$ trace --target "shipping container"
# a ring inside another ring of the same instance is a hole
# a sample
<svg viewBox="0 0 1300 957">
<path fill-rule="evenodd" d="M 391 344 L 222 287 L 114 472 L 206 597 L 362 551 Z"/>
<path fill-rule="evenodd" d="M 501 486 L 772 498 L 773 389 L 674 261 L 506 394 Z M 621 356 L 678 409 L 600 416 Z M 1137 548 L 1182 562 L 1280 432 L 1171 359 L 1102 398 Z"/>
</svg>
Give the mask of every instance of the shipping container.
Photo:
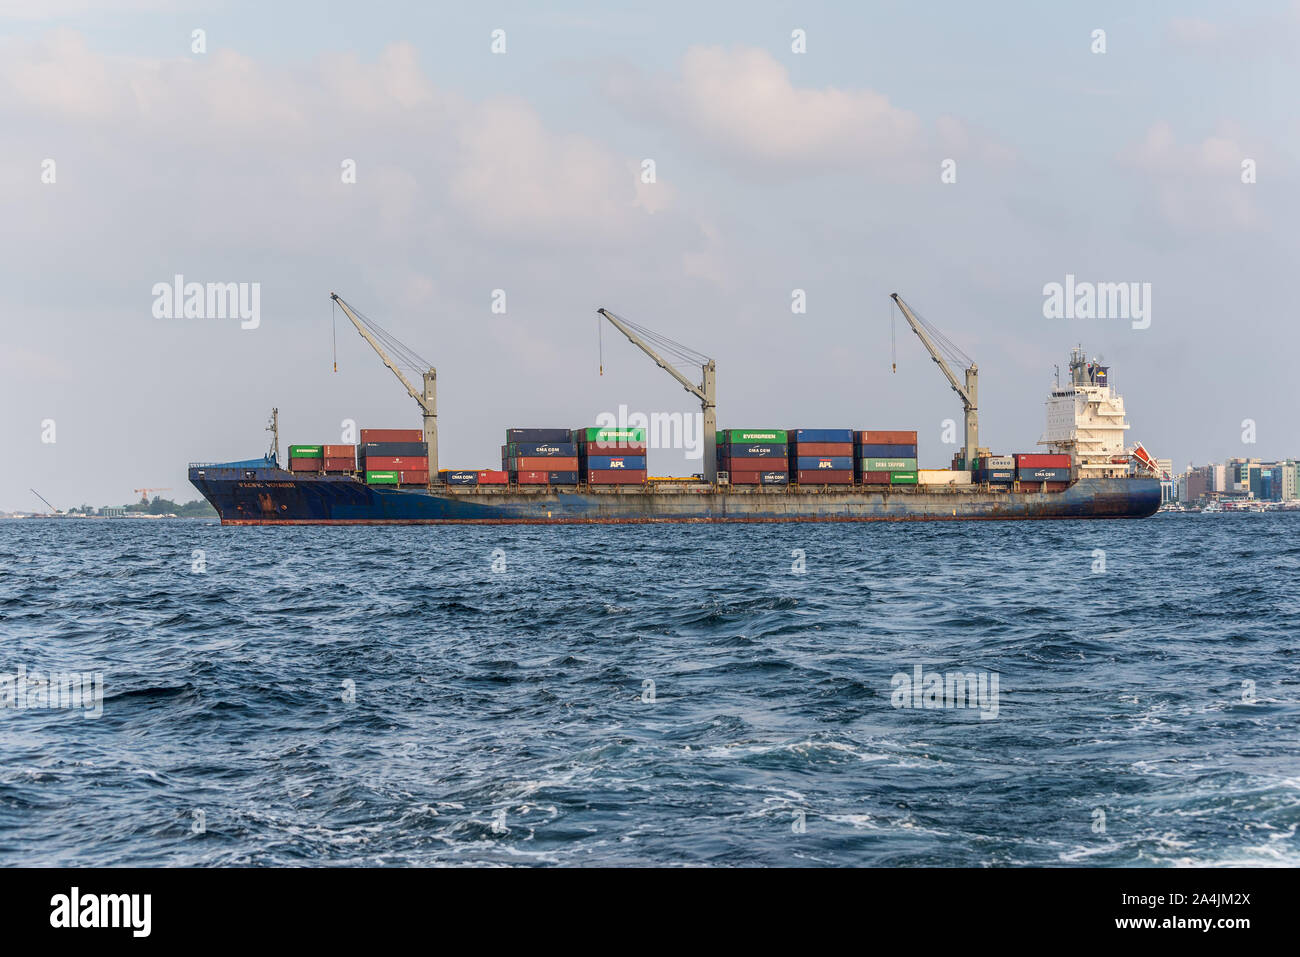
<svg viewBox="0 0 1300 957">
<path fill-rule="evenodd" d="M 319 458 L 310 458 L 296 457 L 290 459 L 290 470 L 295 471 L 314 472 L 323 470 L 323 459 Z"/>
<path fill-rule="evenodd" d="M 842 456 L 853 457 L 855 450 L 854 443 L 828 442 L 791 442 L 788 447 L 790 457 L 829 456 Z"/>
<path fill-rule="evenodd" d="M 632 444 L 644 445 L 646 441 L 646 433 L 645 428 L 588 427 L 583 429 L 573 430 L 571 434 L 573 441 L 585 444 L 595 443 L 600 444 L 625 445 Z"/>
<path fill-rule="evenodd" d="M 739 443 L 728 443 L 718 446 L 720 455 L 734 457 L 753 457 L 786 458 L 788 454 L 788 447 L 783 444 Z"/>
<path fill-rule="evenodd" d="M 883 458 L 873 457 L 863 457 L 861 461 L 861 470 L 865 472 L 870 471 L 888 471 L 892 472 L 901 471 L 915 472 L 917 468 L 917 460 L 913 457 Z"/>
<path fill-rule="evenodd" d="M 1068 482 L 1043 482 L 1042 491 L 1047 492 L 1058 492 L 1063 491 L 1070 486 Z"/>
<path fill-rule="evenodd" d="M 980 460 L 980 465 L 981 469 L 994 470 L 1011 469 L 1015 468 L 1014 456 L 986 456 Z"/>
<path fill-rule="evenodd" d="M 381 471 L 366 471 L 365 475 L 366 483 L 374 485 L 376 484 L 395 485 L 399 484 L 399 472 L 390 470 L 385 470 Z"/>
<path fill-rule="evenodd" d="M 571 430 L 566 429 L 526 428 L 506 429 L 506 444 L 519 443 L 543 443 L 566 442 L 571 441 Z"/>
<path fill-rule="evenodd" d="M 577 455 L 571 456 L 526 456 L 510 457 L 509 462 L 509 471 L 571 471 L 576 473 L 579 468 L 579 460 Z"/>
<path fill-rule="evenodd" d="M 322 445 L 289 445 L 289 455 L 290 459 L 298 458 L 319 459 L 324 457 Z"/>
<path fill-rule="evenodd" d="M 577 485 L 579 481 L 579 473 L 576 468 L 573 470 L 563 470 L 551 471 L 547 472 L 549 484 L 556 485 Z"/>
<path fill-rule="evenodd" d="M 745 444 L 752 443 L 785 446 L 788 441 L 788 434 L 786 430 L 760 429 L 732 429 L 719 432 L 716 438 L 719 444 Z"/>
<path fill-rule="evenodd" d="M 892 471 L 890 474 L 890 485 L 896 485 L 908 484 L 913 485 L 918 484 L 918 477 L 917 473 L 914 469 L 913 471 Z"/>
<path fill-rule="evenodd" d="M 609 443 L 587 442 L 580 445 L 580 454 L 584 452 L 589 455 L 625 455 L 629 454 L 640 455 L 645 455 L 647 450 L 646 443 Z"/>
<path fill-rule="evenodd" d="M 770 470 L 760 471 L 755 471 L 730 472 L 730 484 L 735 485 L 786 485 L 790 482 L 788 472 Z"/>
<path fill-rule="evenodd" d="M 559 456 L 570 457 L 577 456 L 579 452 L 578 444 L 571 442 L 555 442 L 553 443 L 512 443 L 507 448 L 507 454 L 512 457 Z"/>
<path fill-rule="evenodd" d="M 823 484 L 846 485 L 852 485 L 854 478 L 852 470 L 831 470 L 819 469 L 807 470 L 801 469 L 796 472 L 797 483 L 801 485 L 819 485 Z"/>
<path fill-rule="evenodd" d="M 429 473 L 427 469 L 421 470 L 399 470 L 399 484 L 404 485 L 416 485 L 427 486 L 429 483 Z"/>
<path fill-rule="evenodd" d="M 361 429 L 360 434 L 360 444 L 401 442 L 424 442 L 425 438 L 422 429 Z"/>
<path fill-rule="evenodd" d="M 789 432 L 790 440 L 799 443 L 847 443 L 852 444 L 854 440 L 853 429 L 799 429 Z"/>
<path fill-rule="evenodd" d="M 1015 469 L 983 469 L 976 473 L 976 481 L 981 482 L 987 482 L 993 484 L 1008 484 L 1015 480 Z"/>
<path fill-rule="evenodd" d="M 900 444 L 917 446 L 917 431 L 859 431 L 854 439 L 861 445 L 879 444 L 896 445 Z"/>
<path fill-rule="evenodd" d="M 365 460 L 372 456 L 391 457 L 402 457 L 407 456 L 428 457 L 428 445 L 423 442 L 386 442 L 382 443 L 365 443 L 358 448 L 358 457 Z"/>
<path fill-rule="evenodd" d="M 532 470 L 528 471 L 511 472 L 510 474 L 513 481 L 521 485 L 547 485 L 549 480 L 547 471 Z"/>
<path fill-rule="evenodd" d="M 323 457 L 327 459 L 336 458 L 350 458 L 355 460 L 356 452 L 356 447 L 352 445 L 323 445 Z"/>
<path fill-rule="evenodd" d="M 442 483 L 452 486 L 474 486 L 478 484 L 478 472 L 463 470 L 439 470 L 439 478 Z"/>
<path fill-rule="evenodd" d="M 862 484 L 871 485 L 889 485 L 890 473 L 887 471 L 870 471 L 862 473 Z"/>
<path fill-rule="evenodd" d="M 646 460 L 644 456 L 605 456 L 589 455 L 586 459 L 586 468 L 593 471 L 626 469 L 631 470 L 646 470 Z"/>
<path fill-rule="evenodd" d="M 853 469 L 853 460 L 851 456 L 837 456 L 833 457 L 825 456 L 800 456 L 795 463 L 794 468 L 800 472 L 814 470 L 847 471 L 851 473 Z"/>
<path fill-rule="evenodd" d="M 785 458 L 742 456 L 724 457 L 719 461 L 719 467 L 724 470 L 751 471 L 759 471 L 784 470 L 787 464 Z"/>
<path fill-rule="evenodd" d="M 477 475 L 479 485 L 501 485 L 508 484 L 509 480 L 509 473 L 505 470 L 478 470 Z"/>
<path fill-rule="evenodd" d="M 585 473 L 587 483 L 591 485 L 640 485 L 646 481 L 647 474 L 645 470 L 590 470 Z"/>
<path fill-rule="evenodd" d="M 886 444 L 880 443 L 857 446 L 857 454 L 859 458 L 909 458 L 913 459 L 917 457 L 917 446 L 913 444 Z"/>
<path fill-rule="evenodd" d="M 1070 477 L 1070 468 L 1020 468 L 1017 472 L 1018 480 L 1022 482 L 1068 482 Z"/>
<path fill-rule="evenodd" d="M 365 458 L 364 463 L 367 470 L 418 470 L 422 469 L 428 471 L 428 458 L 424 456 L 378 456 L 372 455 Z"/>
<path fill-rule="evenodd" d="M 355 470 L 356 466 L 355 460 L 351 457 L 344 458 L 327 458 L 323 460 L 323 470 L 329 472 L 343 472 Z"/>
<path fill-rule="evenodd" d="M 961 471 L 934 469 L 917 470 L 918 484 L 923 485 L 971 485 L 971 473 L 967 471 Z"/>
<path fill-rule="evenodd" d="M 1020 453 L 1015 455 L 1017 469 L 1034 468 L 1068 468 L 1072 465 L 1071 456 L 1067 454 Z"/>
</svg>

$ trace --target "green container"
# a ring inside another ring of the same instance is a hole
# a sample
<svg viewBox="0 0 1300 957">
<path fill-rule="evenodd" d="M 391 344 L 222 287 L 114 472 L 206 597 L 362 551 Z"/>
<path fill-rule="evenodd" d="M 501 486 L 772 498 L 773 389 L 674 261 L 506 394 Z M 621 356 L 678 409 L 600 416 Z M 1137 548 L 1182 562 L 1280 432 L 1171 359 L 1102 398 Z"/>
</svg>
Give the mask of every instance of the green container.
<svg viewBox="0 0 1300 957">
<path fill-rule="evenodd" d="M 771 429 L 732 429 L 719 432 L 717 436 L 717 444 L 747 444 L 788 445 L 787 430 Z"/>
<path fill-rule="evenodd" d="M 862 471 L 910 472 L 915 473 L 917 469 L 917 458 L 863 458 L 862 463 Z"/>
<path fill-rule="evenodd" d="M 399 475 L 398 471 L 393 471 L 383 470 L 381 471 L 366 471 L 366 484 L 379 485 L 395 485 L 399 484 Z"/>
<path fill-rule="evenodd" d="M 584 441 L 588 443 L 617 444 L 643 444 L 646 440 L 646 433 L 644 428 L 638 428 L 589 427 L 582 429 L 574 430 L 573 437 L 575 441 Z"/>
<path fill-rule="evenodd" d="M 323 458 L 323 447 L 319 445 L 290 445 L 289 450 L 289 454 L 290 458 Z"/>
<path fill-rule="evenodd" d="M 890 484 L 905 485 L 918 485 L 918 475 L 917 471 L 896 471 L 890 473 Z"/>
</svg>

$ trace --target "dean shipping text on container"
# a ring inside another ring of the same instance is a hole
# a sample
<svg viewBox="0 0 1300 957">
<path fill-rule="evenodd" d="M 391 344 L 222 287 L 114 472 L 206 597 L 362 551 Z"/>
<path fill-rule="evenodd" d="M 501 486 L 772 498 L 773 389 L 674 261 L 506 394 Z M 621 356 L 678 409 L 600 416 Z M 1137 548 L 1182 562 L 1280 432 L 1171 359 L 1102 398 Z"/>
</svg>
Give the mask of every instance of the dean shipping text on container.
<svg viewBox="0 0 1300 957">
<path fill-rule="evenodd" d="M 621 403 L 617 413 L 601 412 L 596 417 L 596 426 L 600 428 L 640 428 L 646 431 L 648 448 L 677 449 L 684 450 L 686 459 L 703 459 L 703 413 L 657 412 L 648 414 L 640 412 L 629 412 L 627 405 Z"/>
</svg>

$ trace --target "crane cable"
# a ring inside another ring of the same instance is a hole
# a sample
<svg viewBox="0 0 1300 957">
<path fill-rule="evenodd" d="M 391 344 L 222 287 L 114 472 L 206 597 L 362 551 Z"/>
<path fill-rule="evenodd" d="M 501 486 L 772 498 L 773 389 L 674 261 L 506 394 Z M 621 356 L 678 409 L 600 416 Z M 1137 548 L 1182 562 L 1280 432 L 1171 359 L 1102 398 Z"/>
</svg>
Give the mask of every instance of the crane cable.
<svg viewBox="0 0 1300 957">
<path fill-rule="evenodd" d="M 333 358 L 333 370 L 336 374 L 338 370 L 337 363 L 337 303 L 331 299 L 332 309 Z"/>
<path fill-rule="evenodd" d="M 603 324 L 601 321 L 601 316 L 597 313 L 596 320 L 598 335 L 599 371 L 599 375 L 603 377 Z"/>
<path fill-rule="evenodd" d="M 894 304 L 891 299 L 888 307 L 891 339 L 891 360 L 892 372 L 896 374 L 897 369 L 896 338 L 896 317 L 894 311 Z"/>
</svg>

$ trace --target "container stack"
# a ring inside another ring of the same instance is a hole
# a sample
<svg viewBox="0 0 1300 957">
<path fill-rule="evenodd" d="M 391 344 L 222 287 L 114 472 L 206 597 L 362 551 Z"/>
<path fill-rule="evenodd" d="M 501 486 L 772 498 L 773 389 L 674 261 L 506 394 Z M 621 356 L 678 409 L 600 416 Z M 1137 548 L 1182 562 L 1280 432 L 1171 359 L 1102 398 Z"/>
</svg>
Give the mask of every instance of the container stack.
<svg viewBox="0 0 1300 957">
<path fill-rule="evenodd" d="M 645 430 L 641 428 L 613 428 L 589 427 L 572 431 L 571 437 L 577 448 L 580 476 L 588 485 L 643 485 L 647 477 L 647 451 Z"/>
<path fill-rule="evenodd" d="M 917 431 L 859 431 L 856 435 L 855 461 L 861 483 L 868 485 L 918 485 L 917 452 Z"/>
<path fill-rule="evenodd" d="M 577 485 L 579 480 L 579 466 L 577 446 L 572 440 L 569 429 L 516 429 L 506 430 L 506 445 L 502 447 L 503 469 L 508 472 L 510 481 L 523 485 Z"/>
<path fill-rule="evenodd" d="M 981 458 L 975 473 L 975 482 L 997 485 L 1010 485 L 1016 478 L 1015 456 L 989 456 Z"/>
<path fill-rule="evenodd" d="M 791 480 L 799 485 L 852 485 L 854 481 L 854 435 L 851 429 L 799 429 L 788 432 L 788 457 Z"/>
<path fill-rule="evenodd" d="M 1060 491 L 1069 485 L 1071 470 L 1071 456 L 1067 454 L 1022 453 L 1015 455 L 1017 481 L 1024 485 L 1040 485 L 1042 491 Z"/>
<path fill-rule="evenodd" d="M 319 472 L 323 470 L 324 463 L 323 456 L 323 445 L 289 445 L 289 466 L 291 471 L 298 472 Z"/>
<path fill-rule="evenodd" d="M 328 473 L 349 473 L 356 470 L 356 447 L 349 445 L 324 445 L 323 450 L 323 470 Z"/>
<path fill-rule="evenodd" d="M 790 467 L 787 429 L 733 429 L 718 432 L 717 457 L 718 471 L 728 473 L 730 485 L 785 485 L 789 483 Z"/>
<path fill-rule="evenodd" d="M 367 485 L 429 485 L 428 449 L 422 430 L 362 429 L 361 442 L 357 449 L 357 468 L 364 473 Z"/>
</svg>

